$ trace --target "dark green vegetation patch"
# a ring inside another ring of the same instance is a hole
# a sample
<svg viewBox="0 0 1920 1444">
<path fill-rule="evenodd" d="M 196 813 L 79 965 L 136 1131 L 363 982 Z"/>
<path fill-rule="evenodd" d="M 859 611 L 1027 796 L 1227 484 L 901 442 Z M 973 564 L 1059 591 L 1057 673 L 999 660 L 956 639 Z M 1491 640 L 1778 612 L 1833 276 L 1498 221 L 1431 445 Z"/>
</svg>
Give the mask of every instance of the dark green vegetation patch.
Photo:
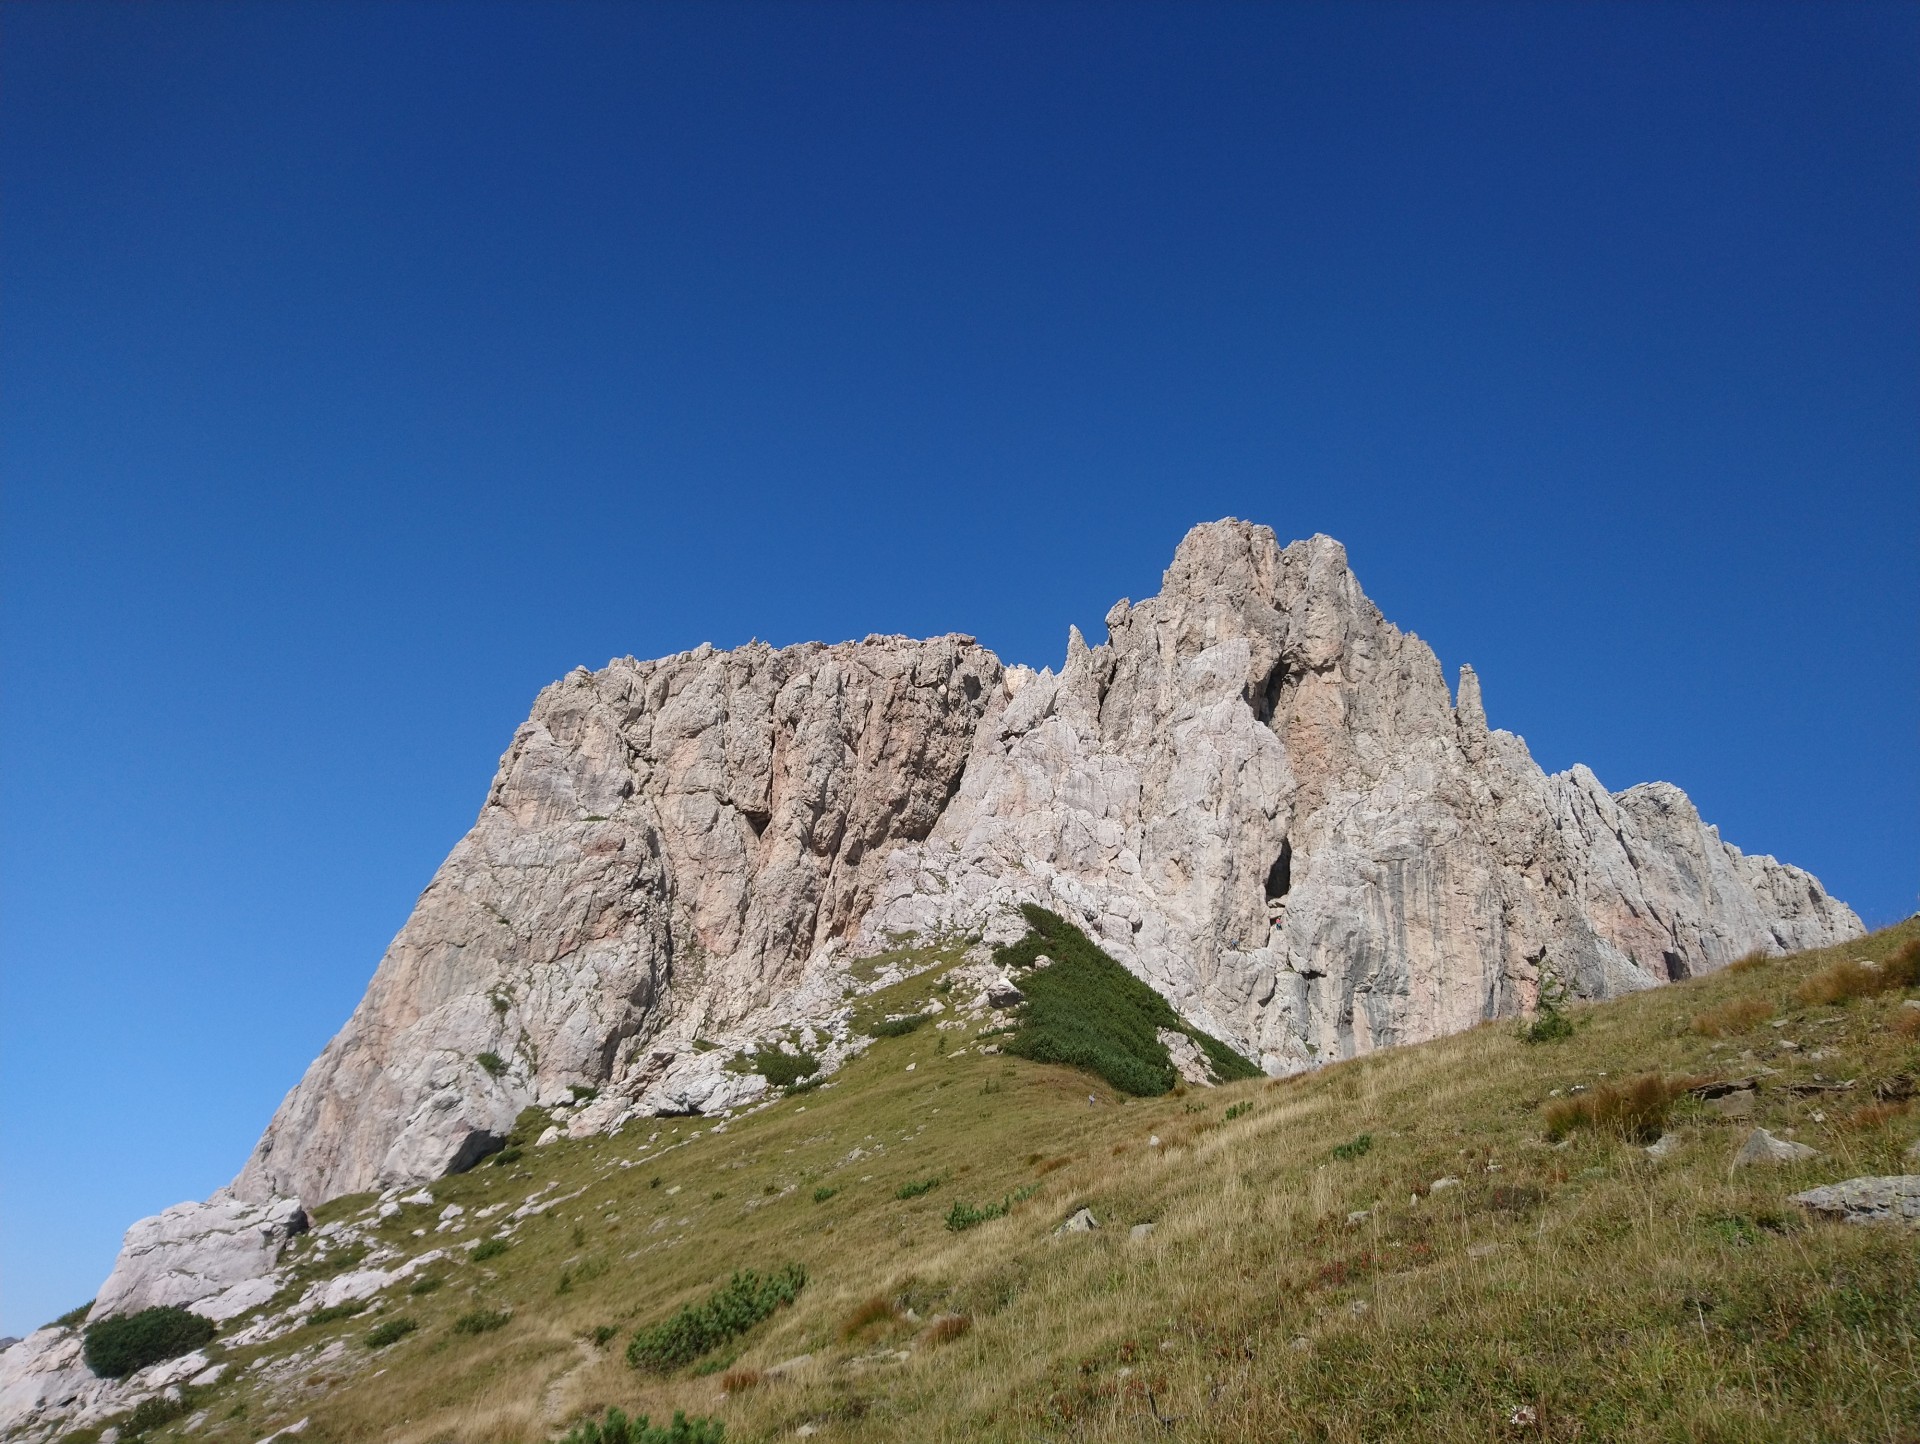
<svg viewBox="0 0 1920 1444">
<path fill-rule="evenodd" d="M 147 1366 L 191 1352 L 213 1339 L 216 1325 L 204 1318 L 176 1306 L 155 1306 L 133 1314 L 105 1319 L 85 1329 L 83 1352 L 90 1369 L 101 1378 L 121 1378 Z"/>
<path fill-rule="evenodd" d="M 639 1331 L 628 1345 L 627 1360 L 633 1367 L 664 1372 L 691 1362 L 738 1335 L 743 1334 L 784 1305 L 792 1303 L 806 1282 L 806 1272 L 799 1264 L 791 1264 L 765 1277 L 751 1270 L 736 1272 L 728 1283 L 700 1303 L 685 1305 L 667 1320 Z"/>
<path fill-rule="evenodd" d="M 602 1421 L 586 1420 L 578 1424 L 563 1437 L 559 1444 L 720 1444 L 724 1437 L 724 1426 L 720 1421 L 705 1417 L 688 1418 L 683 1412 L 676 1411 L 669 1426 L 663 1427 L 652 1426 L 647 1416 L 630 1418 L 617 1408 L 609 1408 Z"/>
<path fill-rule="evenodd" d="M 1026 998 L 1019 1025 L 1003 1051 L 1035 1061 L 1064 1064 L 1090 1070 L 1120 1091 L 1137 1096 L 1156 1096 L 1171 1091 L 1179 1076 L 1156 1030 L 1165 1029 L 1183 1033 L 1203 1051 L 1218 1082 L 1257 1078 L 1261 1071 L 1253 1062 L 1181 1019 L 1164 998 L 1098 947 L 1079 928 L 1046 909 L 1028 903 L 1021 908 L 1030 930 L 1019 942 L 996 950 L 996 961 L 1003 967 L 1021 970 L 1020 987 Z M 1042 954 L 1052 959 L 1044 969 L 1032 966 Z"/>
<path fill-rule="evenodd" d="M 778 1048 L 764 1048 L 743 1059 L 743 1071 L 760 1075 L 767 1080 L 770 1087 L 785 1088 L 794 1086 L 818 1071 L 819 1063 L 817 1058 L 804 1052 L 789 1053 Z"/>
</svg>

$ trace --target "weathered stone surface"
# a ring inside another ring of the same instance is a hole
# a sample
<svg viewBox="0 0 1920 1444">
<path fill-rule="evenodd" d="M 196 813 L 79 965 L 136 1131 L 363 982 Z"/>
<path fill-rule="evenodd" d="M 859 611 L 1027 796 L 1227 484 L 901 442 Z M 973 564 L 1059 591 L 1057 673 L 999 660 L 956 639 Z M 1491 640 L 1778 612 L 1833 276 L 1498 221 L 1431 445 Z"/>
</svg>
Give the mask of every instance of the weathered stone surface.
<svg viewBox="0 0 1920 1444">
<path fill-rule="evenodd" d="M 1675 788 L 1657 783 L 1610 795 L 1585 768 L 1549 778 L 1512 734 L 1488 729 L 1477 678 L 1463 667 L 1456 706 L 1431 649 L 1387 623 L 1361 592 L 1340 545 L 1322 536 L 1281 549 L 1267 528 L 1227 521 L 1197 528 L 1183 541 L 1158 598 L 1111 609 L 1106 644 L 1090 648 L 1074 630 L 1061 674 L 1009 669 L 983 723 L 959 793 L 925 843 L 897 849 L 866 927 L 866 945 L 903 930 L 1017 932 L 1012 903 L 1037 900 L 1085 923 L 1100 942 L 1198 1024 L 1278 1071 L 1449 1032 L 1535 1004 L 1546 968 L 1582 996 L 1604 996 L 1719 967 L 1745 952 L 1828 944 L 1860 932 L 1858 920 L 1805 873 L 1727 847 Z"/>
<path fill-rule="evenodd" d="M 273 1267 L 289 1239 L 307 1227 L 300 1205 L 285 1198 L 251 1205 L 223 1190 L 205 1203 L 183 1203 L 135 1223 L 127 1233 L 113 1272 L 102 1286 L 88 1317 L 93 1321 L 158 1305 L 190 1306 L 224 1297 L 234 1286 L 263 1278 Z"/>
<path fill-rule="evenodd" d="M 1920 1175 L 1861 1177 L 1795 1194 L 1788 1200 L 1818 1215 L 1856 1224 L 1888 1224 L 1920 1228 Z"/>
<path fill-rule="evenodd" d="M 1763 1128 L 1755 1128 L 1733 1158 L 1732 1168 L 1738 1168 L 1756 1165 L 1782 1165 L 1808 1160 L 1818 1156 L 1817 1150 L 1794 1141 L 1778 1138 Z"/>
<path fill-rule="evenodd" d="M 240 1197 L 319 1200 L 396 1181 L 432 1179 L 468 1163 L 507 1134 L 522 1107 L 574 1084 L 617 1089 L 646 1066 L 653 1038 L 677 1039 L 682 1052 L 698 1032 L 733 1023 L 791 984 L 810 955 L 858 927 L 890 846 L 926 836 L 955 786 L 1001 666 L 969 638 L 699 650 L 655 662 L 617 661 L 596 674 L 581 668 L 543 692 L 506 754 L 478 822 L 441 868 L 377 970 L 363 1003 L 284 1103 L 234 1186 Z M 687 1103 L 710 1107 L 713 1087 L 669 1083 Z"/>
</svg>

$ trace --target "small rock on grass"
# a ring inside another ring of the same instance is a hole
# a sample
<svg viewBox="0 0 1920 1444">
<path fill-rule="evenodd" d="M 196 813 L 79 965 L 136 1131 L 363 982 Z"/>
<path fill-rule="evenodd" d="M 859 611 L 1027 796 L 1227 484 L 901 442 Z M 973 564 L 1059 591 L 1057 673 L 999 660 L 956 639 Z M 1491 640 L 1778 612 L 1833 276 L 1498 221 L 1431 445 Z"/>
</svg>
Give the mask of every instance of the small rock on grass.
<svg viewBox="0 0 1920 1444">
<path fill-rule="evenodd" d="M 1732 1166 L 1736 1168 L 1759 1164 L 1785 1165 L 1818 1157 L 1817 1150 L 1806 1145 L 1776 1137 L 1763 1128 L 1756 1128 L 1735 1155 Z"/>
<path fill-rule="evenodd" d="M 1681 1141 L 1678 1135 L 1667 1132 L 1644 1150 L 1648 1157 L 1656 1161 L 1663 1161 L 1677 1151 L 1680 1146 Z"/>
<path fill-rule="evenodd" d="M 1141 1241 L 1149 1237 L 1153 1232 L 1156 1226 L 1154 1222 L 1145 1222 L 1133 1225 L 1129 1231 L 1129 1238 L 1134 1241 Z"/>
<path fill-rule="evenodd" d="M 1083 1207 L 1072 1215 L 1060 1228 L 1059 1232 L 1074 1233 L 1092 1231 L 1099 1227 L 1097 1220 L 1090 1210 Z"/>
</svg>

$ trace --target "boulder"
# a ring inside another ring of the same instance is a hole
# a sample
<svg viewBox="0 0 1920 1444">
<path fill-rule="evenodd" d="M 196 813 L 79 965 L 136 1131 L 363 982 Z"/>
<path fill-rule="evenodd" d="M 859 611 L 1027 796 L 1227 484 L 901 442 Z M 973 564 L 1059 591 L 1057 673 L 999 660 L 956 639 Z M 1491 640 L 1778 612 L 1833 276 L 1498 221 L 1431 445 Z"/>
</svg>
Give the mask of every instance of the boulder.
<svg viewBox="0 0 1920 1444">
<path fill-rule="evenodd" d="M 985 991 L 985 996 L 989 1006 L 997 1009 L 1013 1007 L 1025 1002 L 1025 996 L 1008 975 L 1002 973 L 989 982 Z"/>
<path fill-rule="evenodd" d="M 1794 1141 L 1777 1138 L 1764 1128 L 1755 1128 L 1735 1156 L 1732 1165 L 1735 1169 L 1759 1164 L 1782 1165 L 1808 1160 L 1818 1156 L 1817 1150 Z"/>
<path fill-rule="evenodd" d="M 1920 1175 L 1901 1176 L 1865 1176 L 1791 1195 L 1789 1201 L 1819 1216 L 1853 1224 L 1886 1224 L 1920 1228 Z"/>
</svg>

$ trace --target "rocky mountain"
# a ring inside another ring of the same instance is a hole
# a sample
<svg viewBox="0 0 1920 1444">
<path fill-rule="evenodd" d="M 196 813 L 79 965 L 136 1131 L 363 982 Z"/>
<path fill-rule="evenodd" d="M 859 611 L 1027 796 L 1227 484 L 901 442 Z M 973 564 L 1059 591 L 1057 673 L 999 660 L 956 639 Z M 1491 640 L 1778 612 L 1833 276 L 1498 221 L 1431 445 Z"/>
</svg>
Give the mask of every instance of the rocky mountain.
<svg viewBox="0 0 1920 1444">
<path fill-rule="evenodd" d="M 1860 934 L 1860 921 L 1806 872 L 1725 844 L 1678 789 L 1657 782 L 1610 795 L 1586 768 L 1548 777 L 1515 735 L 1489 728 L 1476 675 L 1463 666 L 1456 696 L 1429 646 L 1390 624 L 1364 595 L 1339 544 L 1322 536 L 1281 547 L 1270 529 L 1231 520 L 1196 527 L 1181 544 L 1157 597 L 1109 611 L 1106 643 L 1090 648 L 1076 628 L 1061 672 L 1008 668 L 968 636 L 714 650 L 574 672 L 542 693 L 503 759 L 478 820 L 428 885 L 350 1020 L 288 1096 L 229 1192 L 135 1226 L 95 1316 L 169 1301 L 219 1317 L 237 1311 L 306 1206 L 458 1172 L 497 1147 L 529 1104 L 561 1108 L 575 1137 L 616 1128 L 633 1115 L 722 1112 L 754 1101 L 767 1082 L 728 1063 L 753 1047 L 805 1048 L 829 1070 L 863 1043 L 847 1023 L 860 960 L 932 936 L 1012 937 L 1020 902 L 1039 902 L 1076 921 L 1191 1021 L 1279 1074 L 1531 1010 L 1547 983 L 1598 998 L 1715 970 L 1745 953 L 1821 947 Z"/>
</svg>

